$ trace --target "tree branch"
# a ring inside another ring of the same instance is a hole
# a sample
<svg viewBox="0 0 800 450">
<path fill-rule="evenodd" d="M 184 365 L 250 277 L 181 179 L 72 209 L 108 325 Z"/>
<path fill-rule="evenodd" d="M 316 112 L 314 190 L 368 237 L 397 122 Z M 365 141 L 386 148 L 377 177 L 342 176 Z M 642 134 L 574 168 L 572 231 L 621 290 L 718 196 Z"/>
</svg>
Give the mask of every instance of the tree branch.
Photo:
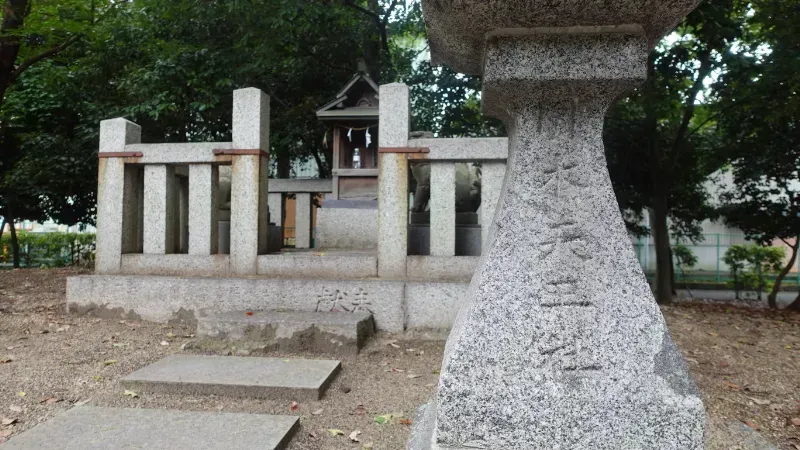
<svg viewBox="0 0 800 450">
<path fill-rule="evenodd" d="M 79 35 L 74 35 L 57 46 L 53 47 L 23 61 L 11 74 L 10 80 L 9 84 L 14 82 L 26 70 L 38 62 L 56 55 L 63 51 L 78 40 Z"/>
<path fill-rule="evenodd" d="M 343 3 L 344 5 L 354 9 L 368 16 L 374 20 L 378 23 L 381 23 L 382 21 L 381 17 L 377 14 L 359 5 L 355 4 L 353 0 L 344 0 Z"/>
<path fill-rule="evenodd" d="M 382 20 L 382 24 L 387 24 L 394 9 L 397 5 L 399 1 L 400 0 L 393 0 L 389 7 L 388 8 L 384 17 Z"/>
</svg>

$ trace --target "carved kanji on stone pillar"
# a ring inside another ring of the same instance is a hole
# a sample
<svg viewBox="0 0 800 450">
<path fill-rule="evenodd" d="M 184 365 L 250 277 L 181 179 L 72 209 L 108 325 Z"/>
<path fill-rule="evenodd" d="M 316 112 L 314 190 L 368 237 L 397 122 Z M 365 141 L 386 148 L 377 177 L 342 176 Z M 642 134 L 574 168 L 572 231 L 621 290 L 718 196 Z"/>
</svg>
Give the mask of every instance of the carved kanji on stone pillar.
<svg viewBox="0 0 800 450">
<path fill-rule="evenodd" d="M 503 120 L 509 132 L 509 158 L 504 187 L 481 263 L 473 277 L 468 296 L 448 340 L 437 396 L 424 410 L 408 448 L 412 449 L 703 449 L 705 414 L 700 396 L 667 329 L 633 251 L 610 182 L 602 143 L 603 115 L 614 100 L 646 79 L 646 56 L 659 37 L 695 6 L 698 0 L 655 1 L 422 0 L 433 59 L 451 65 L 456 70 L 483 75 L 483 112 Z"/>
</svg>

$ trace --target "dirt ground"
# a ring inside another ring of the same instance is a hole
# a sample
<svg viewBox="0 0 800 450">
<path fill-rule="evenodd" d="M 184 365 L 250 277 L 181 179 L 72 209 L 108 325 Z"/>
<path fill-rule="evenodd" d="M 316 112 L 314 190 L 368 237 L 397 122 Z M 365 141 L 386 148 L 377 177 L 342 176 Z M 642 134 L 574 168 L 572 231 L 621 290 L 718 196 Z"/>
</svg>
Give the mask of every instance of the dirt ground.
<svg viewBox="0 0 800 450">
<path fill-rule="evenodd" d="M 425 402 L 435 390 L 444 343 L 411 341 L 391 336 L 379 336 L 357 357 L 341 358 L 344 369 L 321 401 L 296 404 L 250 399 L 153 395 L 126 396 L 118 381 L 123 376 L 171 353 L 191 350 L 193 328 L 65 315 L 64 311 L 65 277 L 78 272 L 69 269 L 0 271 L 0 443 L 76 404 L 130 407 L 301 415 L 301 428 L 288 449 L 338 450 L 367 448 L 392 450 L 405 448 L 416 407 Z M 712 423 L 744 422 L 782 449 L 800 449 L 800 315 L 721 306 L 683 304 L 663 308 L 664 315 L 701 391 Z M 347 437 L 357 430 L 358 444 Z"/>
</svg>

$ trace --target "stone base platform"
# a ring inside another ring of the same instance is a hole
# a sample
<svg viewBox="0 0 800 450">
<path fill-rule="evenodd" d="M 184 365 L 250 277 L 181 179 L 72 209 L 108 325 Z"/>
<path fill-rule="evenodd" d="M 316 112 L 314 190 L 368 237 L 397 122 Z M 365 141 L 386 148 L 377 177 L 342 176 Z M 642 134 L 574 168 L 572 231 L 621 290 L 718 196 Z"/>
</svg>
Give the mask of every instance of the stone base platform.
<svg viewBox="0 0 800 450">
<path fill-rule="evenodd" d="M 363 312 L 372 313 L 377 331 L 397 333 L 407 331 L 449 330 L 466 295 L 469 282 L 438 282 L 371 279 L 354 280 L 296 279 L 232 277 L 190 277 L 143 275 L 88 275 L 67 278 L 67 308 L 69 312 L 88 314 L 104 317 L 137 319 L 160 323 L 178 321 L 193 323 L 206 311 L 222 312 L 235 311 L 291 311 L 322 312 L 335 310 L 354 313 Z"/>
<path fill-rule="evenodd" d="M 125 448 L 164 450 L 191 450 L 200 449 L 219 450 L 242 449 L 283 449 L 299 426 L 298 417 L 286 416 L 208 412 L 192 412 L 165 410 L 112 408 L 81 406 L 71 409 L 11 439 L 1 447 L 5 450 L 106 450 Z"/>
<path fill-rule="evenodd" d="M 202 340 L 242 341 L 264 347 L 289 352 L 311 352 L 349 354 L 356 354 L 374 332 L 374 322 L 370 313 L 362 312 L 349 313 L 343 312 L 320 312 L 242 311 L 212 312 L 198 318 L 197 329 L 197 336 Z"/>
<path fill-rule="evenodd" d="M 321 249 L 317 250 L 301 249 L 294 250 L 284 249 L 280 254 L 259 255 L 258 260 L 258 273 L 270 276 L 287 278 L 296 277 L 301 274 L 317 278 L 348 279 L 356 279 L 377 277 L 377 255 L 376 251 L 340 250 L 333 250 Z"/>
<path fill-rule="evenodd" d="M 168 356 L 121 379 L 121 383 L 125 388 L 144 393 L 156 393 L 198 395 L 217 395 L 235 397 L 288 400 L 319 400 L 329 385 L 341 369 L 340 361 L 249 357 L 190 355 L 177 354 Z"/>
</svg>

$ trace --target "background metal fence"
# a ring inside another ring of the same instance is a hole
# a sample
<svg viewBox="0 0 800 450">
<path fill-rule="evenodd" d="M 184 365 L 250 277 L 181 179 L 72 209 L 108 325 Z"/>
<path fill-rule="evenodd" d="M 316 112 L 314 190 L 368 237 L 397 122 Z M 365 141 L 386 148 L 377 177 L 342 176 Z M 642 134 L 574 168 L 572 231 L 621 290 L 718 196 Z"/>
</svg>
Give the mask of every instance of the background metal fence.
<svg viewBox="0 0 800 450">
<path fill-rule="evenodd" d="M 746 240 L 744 234 L 725 234 L 713 233 L 702 235 L 704 239 L 696 243 L 686 242 L 680 242 L 692 251 L 698 259 L 697 265 L 692 268 L 681 268 L 675 263 L 675 276 L 677 281 L 686 282 L 700 282 L 725 283 L 731 279 L 729 266 L 722 260 L 725 253 L 731 246 L 752 244 Z M 654 278 L 656 264 L 655 249 L 652 237 L 644 237 L 642 238 L 634 239 L 633 243 L 639 262 L 648 278 Z M 787 285 L 800 285 L 800 279 L 799 260 L 783 282 Z M 789 250 L 787 246 L 786 262 L 788 262 Z M 678 243 L 673 241 L 673 246 Z"/>
</svg>

